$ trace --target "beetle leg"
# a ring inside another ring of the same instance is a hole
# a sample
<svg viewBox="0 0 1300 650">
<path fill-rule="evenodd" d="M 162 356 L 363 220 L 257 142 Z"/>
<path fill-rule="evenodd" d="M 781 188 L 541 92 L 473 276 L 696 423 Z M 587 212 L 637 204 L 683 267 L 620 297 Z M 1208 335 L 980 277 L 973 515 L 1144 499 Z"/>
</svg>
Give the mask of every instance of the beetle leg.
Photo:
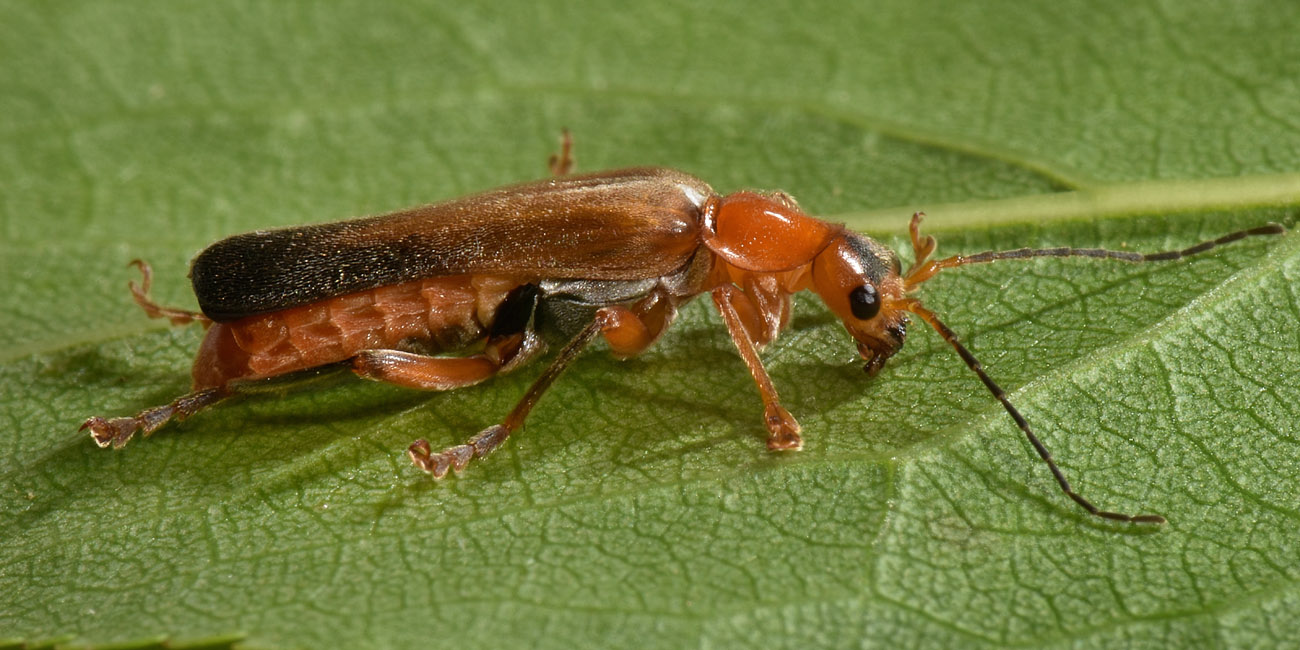
<svg viewBox="0 0 1300 650">
<path fill-rule="evenodd" d="M 511 370 L 542 352 L 545 348 L 535 334 L 525 332 L 489 340 L 483 353 L 460 357 L 438 357 L 395 350 L 381 349 L 364 350 L 352 358 L 352 370 L 361 377 L 414 389 L 444 391 L 473 385 L 484 381 L 501 372 Z"/>
<path fill-rule="evenodd" d="M 630 308 L 617 305 L 601 309 L 598 318 L 601 323 L 601 333 L 610 346 L 612 354 L 618 359 L 627 359 L 638 355 L 655 342 L 667 327 L 675 318 L 677 311 L 674 301 L 665 294 L 656 292 Z"/>
<path fill-rule="evenodd" d="M 551 364 L 534 382 L 516 405 L 501 423 L 484 429 L 465 443 L 433 453 L 429 442 L 423 439 L 417 440 L 408 449 L 408 454 L 416 465 L 436 478 L 442 478 L 451 470 L 460 471 L 474 458 L 484 458 L 505 441 L 512 432 L 520 427 L 537 401 L 563 371 L 594 338 L 601 332 L 611 308 L 602 308 L 595 319 L 566 344 Z"/>
<path fill-rule="evenodd" d="M 172 324 L 178 326 L 198 322 L 207 327 L 212 321 L 205 315 L 200 312 L 191 311 L 160 306 L 149 297 L 152 281 L 152 270 L 149 264 L 143 260 L 136 259 L 129 264 L 139 268 L 142 274 L 141 286 L 137 286 L 134 282 L 129 282 L 128 287 L 137 305 L 143 309 L 149 318 L 168 318 Z"/>
<path fill-rule="evenodd" d="M 497 374 L 501 366 L 481 354 L 463 357 L 437 357 L 387 349 L 364 350 L 352 359 L 352 370 L 363 378 L 420 390 L 446 391 L 477 384 Z"/>
<path fill-rule="evenodd" d="M 572 137 L 570 133 L 567 129 L 563 129 L 561 139 L 561 151 L 557 154 L 552 154 L 549 158 L 548 164 L 551 174 L 555 176 L 560 176 L 567 175 L 571 170 L 573 166 L 572 147 Z"/>
<path fill-rule="evenodd" d="M 919 226 L 926 214 L 922 212 L 915 212 L 912 217 L 909 226 L 909 233 L 914 252 L 914 265 L 918 266 L 926 262 L 934 251 L 937 244 L 934 237 L 928 235 L 923 238 L 920 235 Z"/>
<path fill-rule="evenodd" d="M 142 431 L 143 436 L 148 436 L 171 419 L 182 420 L 189 416 L 230 396 L 231 390 L 226 387 L 217 387 L 197 391 L 180 397 L 168 404 L 147 409 L 132 417 L 122 417 L 107 419 L 97 416 L 88 418 L 79 429 L 89 429 L 95 442 L 102 448 L 111 446 L 116 449 L 125 446 L 137 431 Z"/>
<path fill-rule="evenodd" d="M 797 450 L 801 448 L 800 426 L 795 419 L 779 402 L 779 396 L 758 355 L 757 349 L 736 307 L 749 302 L 735 285 L 721 285 L 711 292 L 714 303 L 721 315 L 732 339 L 751 374 L 758 389 L 765 408 L 765 422 L 769 432 L 767 447 L 771 450 Z"/>
<path fill-rule="evenodd" d="M 744 291 L 735 293 L 733 302 L 749 335 L 759 350 L 775 339 L 788 324 L 791 313 L 791 300 L 789 294 L 781 289 L 775 276 L 768 274 L 751 274 L 744 282 Z"/>
</svg>

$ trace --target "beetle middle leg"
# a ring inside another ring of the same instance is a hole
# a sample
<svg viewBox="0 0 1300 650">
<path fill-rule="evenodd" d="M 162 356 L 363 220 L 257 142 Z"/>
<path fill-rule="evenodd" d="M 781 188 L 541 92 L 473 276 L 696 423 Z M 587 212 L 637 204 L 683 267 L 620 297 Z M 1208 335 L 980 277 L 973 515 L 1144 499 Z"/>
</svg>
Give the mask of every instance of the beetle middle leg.
<svg viewBox="0 0 1300 650">
<path fill-rule="evenodd" d="M 434 453 L 429 442 L 421 438 L 409 447 L 408 453 L 415 464 L 436 478 L 442 478 L 451 470 L 460 471 L 474 458 L 485 457 L 506 440 L 510 434 L 521 426 L 534 405 L 562 372 L 597 335 L 604 335 L 616 357 L 624 358 L 636 355 L 653 343 L 676 315 L 675 303 L 668 297 L 657 292 L 632 307 L 617 305 L 600 308 L 591 323 L 572 338 L 501 423 L 484 429 L 465 443 Z"/>
<path fill-rule="evenodd" d="M 424 439 L 418 440 L 408 448 L 408 454 L 416 465 L 436 478 L 442 478 L 451 470 L 460 471 L 474 458 L 481 458 L 488 455 L 507 439 L 512 432 L 520 427 L 535 404 L 561 373 L 600 332 L 608 320 L 601 315 L 609 308 L 603 308 L 598 312 L 597 317 L 565 345 L 556 358 L 534 382 L 521 399 L 501 423 L 486 428 L 465 443 L 434 453 L 429 442 Z"/>
<path fill-rule="evenodd" d="M 762 331 L 757 323 L 747 326 L 737 308 L 743 306 L 757 315 L 758 309 L 741 290 L 733 285 L 722 285 L 712 291 L 711 296 L 741 357 L 750 371 L 764 405 L 764 418 L 769 434 L 767 445 L 769 450 L 799 450 L 802 446 L 799 423 L 780 403 L 777 392 L 758 355 L 757 347 L 749 332 L 751 329 Z"/>
</svg>

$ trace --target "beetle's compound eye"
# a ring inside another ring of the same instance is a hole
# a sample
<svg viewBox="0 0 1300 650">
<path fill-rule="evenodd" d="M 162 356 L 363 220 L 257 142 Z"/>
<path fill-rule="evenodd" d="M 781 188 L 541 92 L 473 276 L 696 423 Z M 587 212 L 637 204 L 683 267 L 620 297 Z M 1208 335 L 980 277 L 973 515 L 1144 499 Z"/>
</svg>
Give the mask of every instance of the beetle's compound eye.
<svg viewBox="0 0 1300 650">
<path fill-rule="evenodd" d="M 849 302 L 851 311 L 855 318 L 862 320 L 870 320 L 880 312 L 881 302 L 875 286 L 869 284 L 865 284 L 852 290 L 849 295 Z"/>
</svg>

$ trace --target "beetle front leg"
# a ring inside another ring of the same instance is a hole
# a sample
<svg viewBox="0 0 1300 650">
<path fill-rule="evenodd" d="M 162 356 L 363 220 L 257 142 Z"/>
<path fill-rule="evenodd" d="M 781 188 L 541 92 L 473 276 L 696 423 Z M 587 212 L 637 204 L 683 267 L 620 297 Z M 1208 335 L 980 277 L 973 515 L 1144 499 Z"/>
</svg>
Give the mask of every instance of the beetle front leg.
<svg viewBox="0 0 1300 650">
<path fill-rule="evenodd" d="M 779 402 L 779 396 L 758 355 L 757 348 L 747 331 L 737 310 L 737 303 L 743 304 L 747 299 L 739 289 L 732 285 L 724 285 L 712 290 L 711 296 L 741 357 L 749 369 L 760 394 L 765 410 L 764 417 L 769 433 L 767 444 L 768 450 L 798 450 L 802 448 L 799 423 Z"/>
</svg>

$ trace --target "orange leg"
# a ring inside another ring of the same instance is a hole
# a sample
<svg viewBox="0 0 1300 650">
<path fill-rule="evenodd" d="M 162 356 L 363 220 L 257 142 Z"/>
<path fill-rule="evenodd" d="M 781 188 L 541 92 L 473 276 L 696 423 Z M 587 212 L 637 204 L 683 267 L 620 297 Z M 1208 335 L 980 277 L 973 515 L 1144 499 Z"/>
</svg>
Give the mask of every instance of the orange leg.
<svg viewBox="0 0 1300 650">
<path fill-rule="evenodd" d="M 487 380 L 504 369 L 515 367 L 542 351 L 541 343 L 529 335 L 516 334 L 489 342 L 481 354 L 465 356 L 432 356 L 415 354 L 398 350 L 364 350 L 352 358 L 352 372 L 368 380 L 380 381 L 419 390 L 453 390 Z"/>
<path fill-rule="evenodd" d="M 735 293 L 732 303 L 735 307 L 747 332 L 759 351 L 776 338 L 788 323 L 791 312 L 791 303 L 789 294 L 781 290 L 775 277 L 771 275 L 752 274 L 744 280 L 744 291 Z"/>
<path fill-rule="evenodd" d="M 451 390 L 480 383 L 501 372 L 515 368 L 543 351 L 543 345 L 535 335 L 522 333 L 489 340 L 483 353 L 461 357 L 438 357 L 395 350 L 378 349 L 361 351 L 352 360 L 352 370 L 361 377 L 414 389 L 440 391 Z"/>
<path fill-rule="evenodd" d="M 443 391 L 473 385 L 486 380 L 497 374 L 502 366 L 481 354 L 464 357 L 436 357 L 393 350 L 365 350 L 352 359 L 352 370 L 363 378 L 420 390 Z"/>
<path fill-rule="evenodd" d="M 127 283 L 135 301 L 145 312 L 149 318 L 168 318 L 173 325 L 179 326 L 197 322 L 203 324 L 205 328 L 213 322 L 208 317 L 200 312 L 184 310 L 160 306 L 148 296 L 152 282 L 152 270 L 149 264 L 143 260 L 135 259 L 130 264 L 139 268 L 143 276 L 141 286 L 137 287 L 134 282 Z"/>
<path fill-rule="evenodd" d="M 541 351 L 542 347 L 536 337 L 519 334 L 490 341 L 482 354 L 459 358 L 439 358 L 392 350 L 366 350 L 353 358 L 353 371 L 363 377 L 423 390 L 448 390 L 481 382 L 500 372 L 513 369 Z M 140 431 L 147 437 L 172 419 L 182 420 L 233 395 L 255 390 L 264 380 L 232 381 L 224 386 L 208 388 L 184 395 L 165 405 L 148 408 L 131 417 L 106 418 L 95 416 L 87 419 L 79 429 L 91 431 L 92 437 L 100 447 L 122 448 Z"/>
<path fill-rule="evenodd" d="M 722 317 L 731 337 L 754 380 L 765 408 L 765 423 L 769 431 L 767 446 L 769 450 L 797 450 L 801 448 L 800 426 L 795 419 L 779 402 L 779 396 L 758 355 L 758 351 L 737 309 L 738 305 L 744 305 L 750 301 L 734 285 L 723 285 L 713 290 L 711 296 Z M 751 309 L 757 310 L 750 304 Z"/>
<path fill-rule="evenodd" d="M 667 327 L 675 318 L 677 312 L 675 303 L 665 295 L 655 293 L 632 307 L 616 306 L 607 307 L 600 310 L 601 333 L 610 346 L 612 354 L 618 359 L 626 359 L 639 355 L 655 342 Z"/>
</svg>

